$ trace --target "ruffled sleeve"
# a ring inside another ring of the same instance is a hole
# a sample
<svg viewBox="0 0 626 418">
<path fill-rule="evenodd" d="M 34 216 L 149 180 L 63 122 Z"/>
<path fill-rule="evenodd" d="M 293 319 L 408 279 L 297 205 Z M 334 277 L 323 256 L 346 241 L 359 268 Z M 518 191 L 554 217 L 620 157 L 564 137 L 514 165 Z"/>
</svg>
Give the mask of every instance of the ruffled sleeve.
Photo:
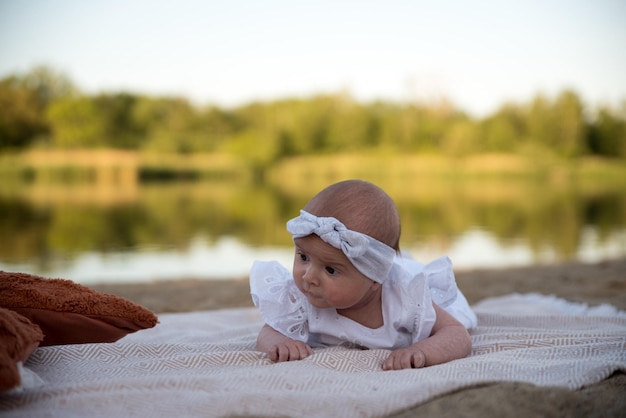
<svg viewBox="0 0 626 418">
<path fill-rule="evenodd" d="M 440 308 L 445 308 L 453 303 L 457 296 L 458 290 L 452 268 L 452 261 L 446 256 L 435 259 L 424 266 L 424 273 L 431 291 L 433 302 L 437 304 Z"/>
<path fill-rule="evenodd" d="M 432 300 L 440 307 L 444 309 L 464 325 L 468 329 L 474 328 L 477 324 L 477 317 L 470 307 L 465 297 L 459 289 L 456 283 L 451 260 L 446 256 L 435 259 L 424 266 L 424 273 L 431 291 Z"/>
<path fill-rule="evenodd" d="M 307 342 L 309 338 L 308 321 L 308 305 L 305 297 L 297 288 L 289 271 L 277 262 L 273 261 L 267 262 L 255 261 L 250 272 L 250 289 L 252 298 L 266 324 L 286 336 L 295 340 Z"/>
<path fill-rule="evenodd" d="M 436 321 L 436 313 L 433 304 L 431 294 L 424 271 L 424 265 L 403 254 L 396 258 L 390 277 L 383 284 L 383 300 L 386 318 L 395 318 L 390 322 L 399 335 L 406 335 L 406 341 L 397 341 L 394 347 L 398 348 L 406 346 L 428 338 Z"/>
<path fill-rule="evenodd" d="M 414 315 L 412 319 L 413 321 L 412 343 L 416 343 L 429 337 L 436 320 L 436 314 L 429 289 L 424 278 L 423 273 L 420 273 L 411 280 L 408 290 L 412 297 L 411 299 L 414 305 L 413 311 Z"/>
</svg>

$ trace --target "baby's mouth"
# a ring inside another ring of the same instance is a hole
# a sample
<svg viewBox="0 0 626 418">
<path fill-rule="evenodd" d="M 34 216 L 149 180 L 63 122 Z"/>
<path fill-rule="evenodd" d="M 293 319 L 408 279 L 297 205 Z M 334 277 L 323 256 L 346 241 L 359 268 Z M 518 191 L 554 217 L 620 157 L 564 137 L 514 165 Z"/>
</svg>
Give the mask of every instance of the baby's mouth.
<svg viewBox="0 0 626 418">
<path fill-rule="evenodd" d="M 311 287 L 304 284 L 301 285 L 300 291 L 306 296 L 309 301 L 318 300 L 322 298 L 315 293 L 316 292 L 311 291 Z"/>
<path fill-rule="evenodd" d="M 310 300 L 317 300 L 321 298 L 314 293 L 308 290 L 303 289 L 303 291 L 306 297 Z"/>
</svg>

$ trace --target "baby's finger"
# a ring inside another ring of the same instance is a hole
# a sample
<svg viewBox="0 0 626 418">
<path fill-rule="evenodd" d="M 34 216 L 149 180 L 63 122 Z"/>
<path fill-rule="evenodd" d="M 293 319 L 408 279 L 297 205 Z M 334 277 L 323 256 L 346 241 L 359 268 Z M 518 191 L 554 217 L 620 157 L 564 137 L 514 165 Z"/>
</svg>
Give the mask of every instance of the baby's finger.
<svg viewBox="0 0 626 418">
<path fill-rule="evenodd" d="M 412 353 L 411 358 L 411 367 L 414 368 L 421 368 L 425 366 L 425 363 L 426 359 L 424 354 L 420 351 Z"/>
<path fill-rule="evenodd" d="M 305 343 L 300 342 L 295 346 L 294 350 L 294 354 L 298 356 L 290 359 L 294 360 L 300 360 L 305 358 L 312 354 L 312 350 L 309 345 Z"/>
<path fill-rule="evenodd" d="M 278 360 L 279 356 L 278 347 L 274 346 L 268 352 L 269 359 L 274 362 L 275 362 Z"/>
<path fill-rule="evenodd" d="M 291 360 L 299 360 L 303 359 L 307 356 L 306 352 L 306 348 L 301 345 L 297 345 L 293 350 Z"/>
<path fill-rule="evenodd" d="M 407 351 L 403 351 L 399 357 L 398 365 L 396 369 L 397 370 L 405 369 L 413 367 L 412 366 L 412 357 L 411 353 Z"/>
<path fill-rule="evenodd" d="M 301 357 L 302 359 L 307 357 L 313 354 L 313 351 L 311 347 L 307 344 L 303 344 L 303 346 L 301 352 Z"/>
<path fill-rule="evenodd" d="M 396 370 L 396 368 L 398 364 L 398 354 L 397 352 L 393 352 L 385 361 L 383 364 L 383 369 L 386 370 Z"/>
<path fill-rule="evenodd" d="M 277 351 L 278 355 L 276 361 L 280 362 L 289 361 L 290 359 L 290 351 L 288 346 L 282 344 L 277 346 Z"/>
<path fill-rule="evenodd" d="M 386 370 L 393 370 L 395 369 L 395 365 L 397 354 L 396 352 L 393 352 L 385 361 L 383 364 L 383 369 Z"/>
</svg>

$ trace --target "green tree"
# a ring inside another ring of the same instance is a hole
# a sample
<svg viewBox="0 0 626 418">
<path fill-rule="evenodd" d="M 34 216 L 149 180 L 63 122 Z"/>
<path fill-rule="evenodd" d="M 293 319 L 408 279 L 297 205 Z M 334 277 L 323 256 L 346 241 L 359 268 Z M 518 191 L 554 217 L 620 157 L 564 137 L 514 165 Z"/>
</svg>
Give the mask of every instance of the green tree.
<svg viewBox="0 0 626 418">
<path fill-rule="evenodd" d="M 468 119 L 461 119 L 452 123 L 443 136 L 441 143 L 442 151 L 446 154 L 457 156 L 462 156 L 473 153 L 480 150 L 479 140 L 480 136 L 479 130 L 477 124 Z"/>
<path fill-rule="evenodd" d="M 519 108 L 513 104 L 505 104 L 493 115 L 482 120 L 483 140 L 484 150 L 488 151 L 503 152 L 513 152 L 520 144 L 526 135 L 526 128 L 523 114 Z"/>
<path fill-rule="evenodd" d="M 2 110 L 0 113 L 0 149 L 8 149 L 10 148 L 21 149 L 25 148 L 31 144 L 37 136 L 46 134 L 48 131 L 48 127 L 44 118 L 43 118 L 39 108 L 38 98 L 34 92 L 22 86 L 13 78 L 8 78 L 0 81 L 0 107 Z"/>
<path fill-rule="evenodd" d="M 45 136 L 50 132 L 45 115 L 46 108 L 52 101 L 75 94 L 76 90 L 67 77 L 46 67 L 40 66 L 33 69 L 24 75 L 14 74 L 0 80 L 0 107 L 2 111 L 0 115 L 0 149 L 12 148 L 17 149 L 22 149 L 31 145 L 37 138 Z"/>
<path fill-rule="evenodd" d="M 215 106 L 209 106 L 199 112 L 197 128 L 202 139 L 196 149 L 208 151 L 214 151 L 218 149 L 231 137 L 237 132 L 242 130 L 242 122 L 234 115 L 232 111 L 225 110 Z"/>
<path fill-rule="evenodd" d="M 355 150 L 365 146 L 370 147 L 374 145 L 377 138 L 370 137 L 371 131 L 370 119 L 365 107 L 357 103 L 348 95 L 346 94 L 336 96 L 332 107 L 333 111 L 329 119 L 327 146 L 327 151 L 346 150 Z"/>
<path fill-rule="evenodd" d="M 423 105 L 409 106 L 405 112 L 409 111 L 410 119 L 412 122 L 412 128 L 407 130 L 410 135 L 411 150 L 416 151 L 444 151 L 445 144 L 449 129 L 454 126 L 457 121 L 461 122 L 467 119 L 467 116 L 455 108 L 452 103 L 445 99 L 427 106 Z"/>
<path fill-rule="evenodd" d="M 378 101 L 368 106 L 369 120 L 369 137 L 365 143 L 374 145 L 375 144 L 390 149 L 398 150 L 399 149 L 407 149 L 411 146 L 410 141 L 410 137 L 403 136 L 400 132 L 401 128 L 398 124 L 401 108 L 398 104 L 394 104 Z"/>
<path fill-rule="evenodd" d="M 79 92 L 70 79 L 62 73 L 45 66 L 37 66 L 27 73 L 21 79 L 21 84 L 30 91 L 34 92 L 37 98 L 39 108 L 42 112 L 51 102 L 58 99 L 77 95 Z"/>
<path fill-rule="evenodd" d="M 134 107 L 139 100 L 137 96 L 127 93 L 120 93 L 116 94 L 100 94 L 93 99 L 95 107 L 103 123 L 103 143 L 108 147 L 116 148 L 135 149 L 139 148 L 145 136 L 145 132 L 136 122 L 133 118 Z"/>
<path fill-rule="evenodd" d="M 582 102 L 577 94 L 572 91 L 563 91 L 557 98 L 554 105 L 554 133 L 553 144 L 559 154 L 568 157 L 576 157 L 582 155 L 587 151 L 585 146 L 586 128 L 586 124 L 583 114 L 584 109 Z"/>
<path fill-rule="evenodd" d="M 133 107 L 133 125 L 138 132 L 142 132 L 145 138 L 142 142 L 142 146 L 147 149 L 164 152 L 186 153 L 201 150 L 202 133 L 199 129 L 199 112 L 184 98 L 156 98 L 142 97 Z"/>
<path fill-rule="evenodd" d="M 255 130 L 248 130 L 240 133 L 231 138 L 226 147 L 228 151 L 242 158 L 251 169 L 255 181 L 260 184 L 264 181 L 266 169 L 278 158 L 280 152 L 278 137 L 274 136 L 269 136 Z"/>
<path fill-rule="evenodd" d="M 70 97 L 54 101 L 48 108 L 46 113 L 52 133 L 52 139 L 55 146 L 62 148 L 92 148 L 106 145 L 105 140 L 106 134 L 106 124 L 99 110 L 95 101 L 91 98 L 84 96 L 79 97 Z"/>
<path fill-rule="evenodd" d="M 297 106 L 296 111 L 295 126 L 293 126 L 294 138 L 298 143 L 302 144 L 301 149 L 303 153 L 319 153 L 326 152 L 330 149 L 329 136 L 330 123 L 334 110 L 334 101 L 332 97 L 328 96 L 318 96 L 311 99 L 300 102 L 300 106 Z"/>
<path fill-rule="evenodd" d="M 537 95 L 530 104 L 527 114 L 527 118 L 526 125 L 528 129 L 528 139 L 530 143 L 541 148 L 546 147 L 550 147 L 553 135 L 552 111 L 551 104 L 545 96 L 541 95 Z"/>
<path fill-rule="evenodd" d="M 603 156 L 612 157 L 626 157 L 626 119 L 615 114 L 608 107 L 601 107 L 596 113 L 594 122 L 590 126 L 587 140 L 589 149 L 592 153 Z"/>
</svg>

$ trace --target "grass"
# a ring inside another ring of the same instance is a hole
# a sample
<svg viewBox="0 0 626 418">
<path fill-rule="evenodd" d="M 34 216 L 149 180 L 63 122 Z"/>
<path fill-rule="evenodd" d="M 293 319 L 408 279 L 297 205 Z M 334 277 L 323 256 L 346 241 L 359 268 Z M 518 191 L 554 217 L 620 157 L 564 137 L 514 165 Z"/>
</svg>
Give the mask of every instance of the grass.
<svg viewBox="0 0 626 418">
<path fill-rule="evenodd" d="M 417 190 L 428 190 L 430 195 L 446 192 L 457 183 L 462 184 L 456 192 L 489 194 L 491 189 L 508 189 L 511 194 L 521 193 L 520 188 L 549 186 L 562 187 L 589 187 L 626 188 L 626 162 L 587 157 L 575 160 L 541 159 L 512 154 L 479 154 L 463 158 L 432 154 L 397 155 L 392 153 L 359 152 L 330 155 L 303 156 L 280 160 L 268 169 L 265 177 L 268 184 L 293 196 L 309 196 L 332 182 L 350 178 L 362 178 L 379 184 L 394 196 L 414 195 Z M 230 154 L 159 154 L 117 150 L 34 150 L 19 154 L 0 154 L 0 176 L 4 189 L 13 184 L 18 188 L 22 184 L 49 185 L 89 185 L 108 188 L 115 186 L 130 189 L 141 183 L 186 180 L 206 180 L 245 184 L 249 184 L 253 175 L 252 170 L 239 158 Z"/>
<path fill-rule="evenodd" d="M 588 182 L 596 187 L 598 182 L 612 188 L 626 187 L 626 163 L 586 158 L 575 161 L 561 161 L 555 164 L 554 160 L 539 161 L 521 155 L 501 154 L 483 154 L 460 158 L 437 155 L 386 155 L 364 154 L 340 154 L 328 156 L 310 156 L 298 157 L 282 161 L 270 170 L 268 177 L 273 184 L 293 195 L 309 195 L 331 183 L 350 178 L 360 178 L 377 183 L 397 199 L 405 195 L 413 196 L 419 190 L 428 191 L 427 195 L 447 193 L 447 189 L 458 187 L 462 189 L 454 191 L 487 195 L 490 190 L 497 189 L 499 197 L 506 188 L 510 194 L 526 193 L 528 188 L 585 186 Z"/>
<path fill-rule="evenodd" d="M 43 183 L 73 183 L 122 184 L 135 183 L 145 180 L 165 180 L 217 178 L 231 179 L 242 176 L 246 169 L 236 157 L 225 154 L 196 154 L 188 155 L 143 153 L 132 151 L 101 149 L 103 150 L 36 150 L 18 154 L 10 154 L 0 155 L 0 175 L 4 180 L 23 181 L 33 181 Z"/>
</svg>

